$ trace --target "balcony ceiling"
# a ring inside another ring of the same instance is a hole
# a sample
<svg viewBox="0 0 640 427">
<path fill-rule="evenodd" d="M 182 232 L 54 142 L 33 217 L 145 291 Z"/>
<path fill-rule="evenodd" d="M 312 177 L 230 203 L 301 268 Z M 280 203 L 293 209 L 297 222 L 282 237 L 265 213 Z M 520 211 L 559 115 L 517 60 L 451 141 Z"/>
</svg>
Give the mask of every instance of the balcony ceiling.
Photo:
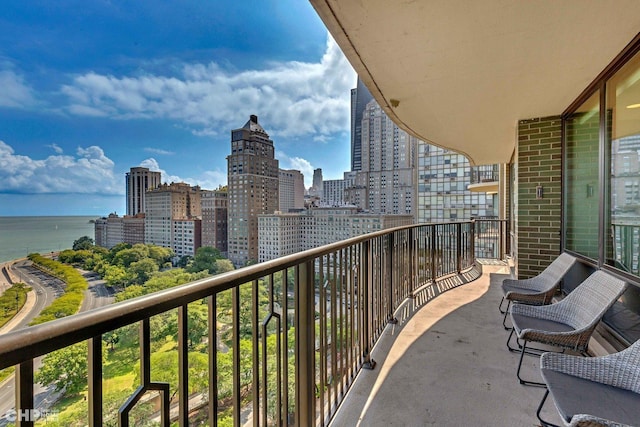
<svg viewBox="0 0 640 427">
<path fill-rule="evenodd" d="M 332 35 L 380 105 L 401 128 L 430 143 L 463 153 L 476 165 L 509 162 L 515 149 L 517 120 L 560 114 L 640 31 L 640 0 L 562 0 L 493 0 L 471 1 L 310 0 Z"/>
</svg>

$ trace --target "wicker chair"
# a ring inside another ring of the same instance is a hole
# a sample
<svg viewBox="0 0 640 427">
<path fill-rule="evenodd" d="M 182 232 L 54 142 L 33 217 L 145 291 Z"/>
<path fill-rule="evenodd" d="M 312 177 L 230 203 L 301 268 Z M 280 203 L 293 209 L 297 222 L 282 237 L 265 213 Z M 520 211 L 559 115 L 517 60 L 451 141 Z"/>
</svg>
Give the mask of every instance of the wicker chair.
<svg viewBox="0 0 640 427">
<path fill-rule="evenodd" d="M 509 345 L 512 337 L 516 335 L 521 354 L 517 371 L 517 376 L 521 384 L 541 385 L 545 384 L 522 380 L 520 371 L 524 354 L 527 353 L 527 343 L 531 341 L 558 347 L 564 350 L 569 349 L 586 355 L 589 340 L 595 328 L 605 313 L 623 293 L 627 285 L 623 280 L 618 279 L 603 271 L 597 271 L 590 276 L 562 300 L 554 304 L 542 306 L 535 306 L 523 304 L 512 304 L 510 308 L 511 320 L 513 327 L 507 341 L 507 347 L 512 351 L 519 351 Z"/>
<path fill-rule="evenodd" d="M 612 426 L 625 426 L 640 425 L 640 341 L 636 341 L 633 345 L 620 352 L 602 357 L 589 358 L 553 353 L 544 353 L 541 358 L 541 374 L 547 386 L 547 390 L 538 407 L 537 415 L 543 426 L 558 427 L 543 420 L 540 415 L 543 406 L 550 393 L 564 424 L 571 427 Z"/>
<path fill-rule="evenodd" d="M 504 314 L 503 321 L 503 325 L 505 329 L 509 329 L 506 325 L 506 320 L 511 302 L 516 302 L 534 305 L 545 305 L 550 303 L 552 298 L 559 286 L 562 279 L 578 259 L 567 253 L 562 253 L 549 265 L 545 269 L 542 273 L 532 278 L 519 280 L 517 279 L 507 279 L 503 280 L 502 285 L 503 296 L 499 306 L 500 312 Z M 503 311 L 502 306 L 506 299 L 507 305 Z"/>
</svg>

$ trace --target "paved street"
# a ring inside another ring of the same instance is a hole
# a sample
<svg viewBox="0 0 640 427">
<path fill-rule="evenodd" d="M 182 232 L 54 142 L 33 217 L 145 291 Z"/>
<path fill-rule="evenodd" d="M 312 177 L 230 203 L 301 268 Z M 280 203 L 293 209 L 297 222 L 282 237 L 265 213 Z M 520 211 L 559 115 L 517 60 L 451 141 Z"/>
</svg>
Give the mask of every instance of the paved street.
<svg viewBox="0 0 640 427">
<path fill-rule="evenodd" d="M 42 310 L 50 305 L 54 299 L 60 296 L 64 291 L 63 287 L 64 283 L 57 279 L 43 273 L 39 270 L 31 266 L 31 262 L 27 260 L 22 260 L 12 265 L 12 273 L 14 277 L 32 287 L 36 295 L 35 302 L 28 308 L 26 303 L 24 310 L 19 313 L 12 326 L 8 328 L 3 328 L 0 333 L 6 333 L 16 329 L 25 328 Z M 101 279 L 94 272 L 80 271 L 90 284 L 79 311 L 85 311 L 111 304 L 114 299 L 113 294 Z M 12 375 L 0 385 L 0 427 L 9 425 L 4 415 L 14 408 L 15 389 Z M 56 399 L 58 394 L 53 392 L 53 387 L 45 388 L 35 383 L 35 406 L 39 409 L 47 409 Z M 36 358 L 34 362 L 34 369 L 37 370 L 41 364 L 41 358 Z"/>
</svg>

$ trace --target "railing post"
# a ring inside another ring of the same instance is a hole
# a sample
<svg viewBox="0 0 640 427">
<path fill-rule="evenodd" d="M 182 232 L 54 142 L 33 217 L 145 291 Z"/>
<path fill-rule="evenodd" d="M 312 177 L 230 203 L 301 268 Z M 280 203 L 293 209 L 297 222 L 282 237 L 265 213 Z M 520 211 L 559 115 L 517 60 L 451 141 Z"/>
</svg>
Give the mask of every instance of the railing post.
<svg viewBox="0 0 640 427">
<path fill-rule="evenodd" d="M 437 266 L 436 262 L 437 252 L 437 237 L 436 224 L 429 225 L 431 232 L 431 246 L 430 250 L 431 262 L 430 268 L 431 272 L 431 278 L 432 284 L 436 284 L 437 272 Z"/>
<path fill-rule="evenodd" d="M 471 228 L 470 226 L 471 232 L 471 245 L 470 243 L 471 249 L 471 258 L 474 264 L 476 259 L 475 250 L 476 246 L 475 227 L 476 223 L 475 220 L 471 220 Z"/>
<path fill-rule="evenodd" d="M 371 268 L 372 264 L 372 254 L 370 241 L 368 240 L 362 243 L 360 284 L 362 288 L 363 301 L 360 303 L 363 308 L 363 314 L 364 360 L 363 367 L 367 369 L 375 369 L 376 362 L 371 357 L 371 316 L 369 292 L 370 290 L 372 274 Z"/>
<path fill-rule="evenodd" d="M 408 249 L 407 253 L 408 259 L 408 265 L 410 281 L 411 281 L 410 286 L 411 290 L 410 297 L 414 298 L 414 291 L 417 286 L 417 269 L 415 257 L 416 252 L 415 249 L 414 232 L 415 228 L 410 228 L 408 231 Z"/>
<path fill-rule="evenodd" d="M 103 425 L 102 418 L 102 406 L 103 402 L 102 393 L 102 342 L 101 335 L 88 340 L 88 377 L 89 425 L 92 427 L 98 427 Z"/>
<path fill-rule="evenodd" d="M 456 265 L 457 273 L 460 274 L 462 270 L 462 223 L 457 223 L 456 226 Z"/>
<path fill-rule="evenodd" d="M 296 402 L 298 406 L 296 425 L 303 426 L 311 426 L 315 424 L 315 377 L 314 372 L 315 368 L 314 311 L 315 304 L 314 297 L 314 282 L 313 272 L 314 263 L 313 260 L 300 264 L 298 268 L 298 288 L 296 294 L 296 305 L 295 310 L 296 318 L 295 331 L 296 339 L 295 343 L 296 353 Z"/>
<path fill-rule="evenodd" d="M 33 418 L 34 408 L 33 383 L 34 379 L 33 366 L 33 358 L 19 364 L 15 371 L 15 405 L 16 417 L 15 422 L 17 427 L 30 427 L 34 426 L 34 422 Z"/>
<path fill-rule="evenodd" d="M 388 323 L 393 324 L 397 324 L 398 322 L 397 318 L 394 317 L 394 267 L 394 233 L 389 233 L 387 237 L 387 248 L 386 271 L 386 278 L 388 285 L 388 314 L 387 312 Z"/>
</svg>

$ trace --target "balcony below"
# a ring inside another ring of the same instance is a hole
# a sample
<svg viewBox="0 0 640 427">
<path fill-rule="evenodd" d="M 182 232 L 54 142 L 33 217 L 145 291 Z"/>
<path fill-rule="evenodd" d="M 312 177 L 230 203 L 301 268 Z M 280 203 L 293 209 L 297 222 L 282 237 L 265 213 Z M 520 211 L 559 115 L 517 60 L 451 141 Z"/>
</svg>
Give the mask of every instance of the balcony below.
<svg viewBox="0 0 640 427">
<path fill-rule="evenodd" d="M 377 364 L 374 370 L 362 370 L 354 383 L 332 422 L 332 426 L 421 426 L 428 425 L 451 426 L 537 426 L 536 409 L 545 391 L 541 388 L 520 385 L 515 375 L 519 354 L 509 352 L 504 345 L 509 333 L 503 329 L 498 307 L 501 297 L 500 283 L 509 271 L 507 266 L 484 264 L 482 276 L 476 280 L 443 293 L 405 318 L 398 317 L 398 323 L 388 325 L 371 355 Z M 523 376 L 539 381 L 539 358 L 526 355 L 523 365 Z M 543 418 L 558 425 L 563 425 L 551 402 L 547 402 L 542 413 Z M 411 307 L 406 307 L 405 313 L 411 313 Z M 409 299 L 409 305 L 418 304 Z"/>
</svg>

